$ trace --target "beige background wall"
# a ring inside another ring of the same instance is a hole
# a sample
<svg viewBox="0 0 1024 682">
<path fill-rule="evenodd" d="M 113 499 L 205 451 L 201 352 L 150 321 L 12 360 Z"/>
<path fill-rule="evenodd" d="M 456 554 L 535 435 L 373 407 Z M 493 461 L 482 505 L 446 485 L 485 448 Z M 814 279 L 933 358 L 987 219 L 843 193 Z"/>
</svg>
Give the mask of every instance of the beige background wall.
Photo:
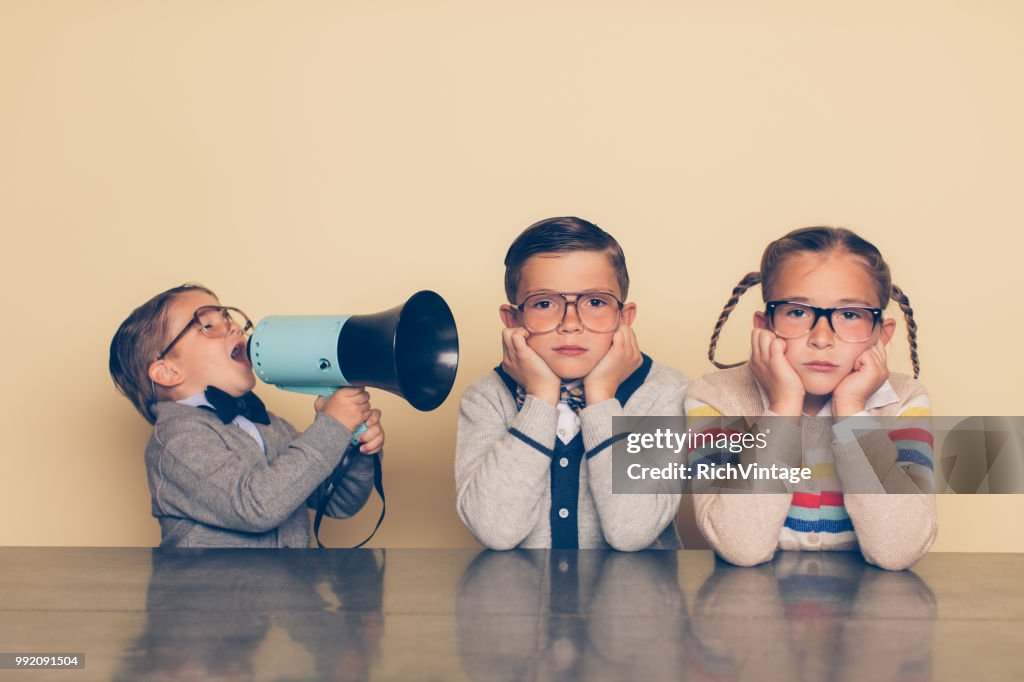
<svg viewBox="0 0 1024 682">
<path fill-rule="evenodd" d="M 1014 1 L 888 3 L 529 2 L 500 9 L 467 2 L 0 2 L 0 221 L 5 237 L 0 259 L 3 473 L 0 479 L 0 545 L 156 545 L 141 455 L 149 427 L 113 389 L 105 369 L 110 336 L 127 313 L 152 294 L 186 280 L 201 281 L 251 315 L 381 311 L 424 287 L 442 292 L 456 313 L 463 345 L 455 396 L 498 361 L 503 251 L 522 228 L 541 217 L 577 213 L 617 235 L 629 258 L 641 343 L 654 358 L 696 376 L 713 369 L 705 358 L 709 331 L 733 283 L 756 264 L 765 243 L 792 228 L 812 224 L 847 225 L 878 244 L 912 299 L 921 329 L 923 375 L 938 414 L 1024 415 L 1020 270 L 1024 174 L 1024 5 Z M 455 515 L 452 466 L 457 399 L 426 415 L 378 392 L 388 434 L 386 477 L 391 509 L 376 546 L 476 546 Z M 1024 497 L 940 498 L 940 551 L 1024 551 Z M 303 427 L 311 420 L 311 400 L 264 386 L 258 389 L 273 409 Z M 755 291 L 722 340 L 722 358 L 742 358 Z M 376 518 L 375 503 L 357 522 L 329 524 L 328 541 L 338 545 L 359 539 Z M 896 371 L 909 368 L 902 332 L 892 354 Z"/>
</svg>

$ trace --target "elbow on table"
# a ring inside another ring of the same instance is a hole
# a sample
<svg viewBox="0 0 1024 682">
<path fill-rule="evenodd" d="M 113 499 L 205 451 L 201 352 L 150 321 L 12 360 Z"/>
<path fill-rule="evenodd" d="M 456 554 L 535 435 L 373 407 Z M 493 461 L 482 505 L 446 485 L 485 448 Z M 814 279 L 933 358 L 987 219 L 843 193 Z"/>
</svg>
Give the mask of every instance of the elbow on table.
<svg viewBox="0 0 1024 682">
<path fill-rule="evenodd" d="M 893 538 L 883 547 L 874 547 L 861 543 L 861 552 L 865 560 L 869 563 L 880 568 L 891 571 L 899 571 L 909 569 L 915 564 L 929 551 L 937 536 L 937 524 L 934 518 L 929 526 L 921 529 L 920 535 L 916 538 Z"/>
<path fill-rule="evenodd" d="M 492 518 L 486 518 L 486 515 L 470 513 L 460 501 L 457 508 L 460 519 L 481 545 L 493 550 L 507 550 L 516 549 L 529 533 L 529 529 L 523 530 L 512 526 L 508 523 L 508 519 Z"/>
<path fill-rule="evenodd" d="M 473 532 L 479 542 L 487 548 L 492 550 L 503 551 L 512 550 L 517 548 L 521 541 L 509 536 L 501 536 L 493 535 L 485 537 Z"/>
<path fill-rule="evenodd" d="M 711 542 L 712 546 L 719 557 L 731 564 L 743 567 L 750 567 L 771 561 L 774 556 L 777 546 L 777 542 L 750 542 L 734 545 L 724 545 L 720 543 Z"/>
<path fill-rule="evenodd" d="M 503 551 L 517 548 L 529 532 L 518 532 L 514 529 L 500 527 L 476 523 L 471 523 L 467 521 L 466 525 L 480 544 L 490 549 Z"/>
<path fill-rule="evenodd" d="M 623 552 L 635 552 L 643 550 L 651 546 L 658 538 L 658 532 L 652 535 L 647 532 L 638 532 L 637 529 L 628 526 L 618 530 L 606 529 L 604 533 L 605 539 L 609 546 L 618 551 Z"/>
</svg>

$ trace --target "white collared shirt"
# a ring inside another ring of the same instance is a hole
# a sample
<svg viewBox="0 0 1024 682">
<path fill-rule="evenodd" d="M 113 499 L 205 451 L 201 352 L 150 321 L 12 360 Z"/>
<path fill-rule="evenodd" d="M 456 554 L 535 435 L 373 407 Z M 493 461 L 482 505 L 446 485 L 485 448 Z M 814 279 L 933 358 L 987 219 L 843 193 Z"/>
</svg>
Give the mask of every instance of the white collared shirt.
<svg viewBox="0 0 1024 682">
<path fill-rule="evenodd" d="M 581 428 L 581 421 L 579 415 L 566 403 L 560 400 L 557 404 L 556 407 L 558 417 L 556 435 L 564 444 L 568 445 L 575 437 L 579 432 Z M 565 386 L 570 389 L 574 389 L 582 385 L 583 381 L 581 378 L 571 382 L 566 382 Z"/>
<path fill-rule="evenodd" d="M 232 422 L 255 439 L 262 451 L 266 454 L 266 448 L 265 443 L 255 424 L 251 420 L 239 414 Z M 201 392 L 175 402 L 181 404 L 196 407 L 204 406 L 213 408 L 212 404 L 206 399 L 205 393 Z"/>
</svg>

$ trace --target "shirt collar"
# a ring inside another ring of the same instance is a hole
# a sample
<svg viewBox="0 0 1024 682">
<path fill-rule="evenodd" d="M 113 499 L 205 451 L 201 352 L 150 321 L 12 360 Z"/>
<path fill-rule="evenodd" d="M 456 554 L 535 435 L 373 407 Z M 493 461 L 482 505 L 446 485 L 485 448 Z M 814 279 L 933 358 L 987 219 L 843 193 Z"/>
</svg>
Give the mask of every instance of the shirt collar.
<svg viewBox="0 0 1024 682">
<path fill-rule="evenodd" d="M 214 411 L 213 405 L 207 399 L 204 392 L 200 392 L 174 402 L 180 404 L 200 408 L 204 407 Z M 247 430 L 251 429 L 250 434 L 254 431 L 258 432 L 260 426 L 239 413 L 231 422 Z M 259 437 L 256 441 L 260 441 Z"/>
<path fill-rule="evenodd" d="M 200 392 L 177 401 L 175 401 L 179 404 L 195 407 L 213 407 L 206 397 L 204 392 Z"/>
<path fill-rule="evenodd" d="M 881 387 L 874 392 L 867 400 L 865 404 L 865 411 L 868 411 L 898 402 L 899 398 L 890 382 L 886 380 Z M 832 402 L 831 398 L 814 417 L 832 417 Z M 769 400 L 767 394 L 755 377 L 754 380 L 762 401 L 765 411 L 769 406 Z"/>
</svg>

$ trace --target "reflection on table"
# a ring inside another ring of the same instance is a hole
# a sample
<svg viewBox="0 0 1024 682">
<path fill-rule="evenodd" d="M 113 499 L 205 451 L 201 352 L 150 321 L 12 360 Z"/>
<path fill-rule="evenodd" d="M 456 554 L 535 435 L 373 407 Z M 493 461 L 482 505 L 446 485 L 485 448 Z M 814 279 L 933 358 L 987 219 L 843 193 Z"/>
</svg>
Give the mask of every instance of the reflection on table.
<svg viewBox="0 0 1024 682">
<path fill-rule="evenodd" d="M 456 607 L 459 648 L 464 670 L 470 679 L 547 680 L 660 679 L 670 677 L 716 680 L 775 679 L 800 680 L 929 679 L 936 607 L 932 591 L 912 572 L 891 573 L 868 566 L 854 553 L 806 555 L 784 552 L 772 563 L 756 568 L 739 568 L 719 561 L 700 589 L 690 618 L 679 583 L 676 552 L 625 554 L 608 552 L 517 551 L 480 553 L 462 577 Z"/>
<path fill-rule="evenodd" d="M 313 655 L 318 679 L 343 681 L 368 679 L 371 662 L 379 656 L 383 625 L 382 607 L 383 561 L 371 551 L 332 552 L 316 555 L 316 561 L 297 561 L 296 552 L 248 552 L 198 550 L 175 553 L 155 551 L 146 604 L 148 618 L 145 632 L 125 655 L 118 681 L 203 679 L 248 680 L 256 678 L 251 659 L 264 640 L 272 623 L 282 627 L 290 637 Z"/>
<path fill-rule="evenodd" d="M 468 680 L 900 680 L 1023 679 L 1024 555 L 931 554 L 909 572 L 887 572 L 869 566 L 855 553 L 781 553 L 771 564 L 741 569 L 718 561 L 711 552 L 692 550 L 625 554 L 612 551 L 336 550 L 176 550 L 73 548 L 0 548 L 0 640 L 9 651 L 85 652 L 87 669 L 73 673 L 76 680 Z"/>
<path fill-rule="evenodd" d="M 854 553 L 805 554 L 781 552 L 772 563 L 752 568 L 740 568 L 718 561 L 713 574 L 703 584 L 695 600 L 692 622 L 693 642 L 690 671 L 695 679 L 739 680 L 754 679 L 823 680 L 930 680 L 937 601 L 928 586 L 912 572 L 889 572 L 870 567 Z"/>
</svg>

